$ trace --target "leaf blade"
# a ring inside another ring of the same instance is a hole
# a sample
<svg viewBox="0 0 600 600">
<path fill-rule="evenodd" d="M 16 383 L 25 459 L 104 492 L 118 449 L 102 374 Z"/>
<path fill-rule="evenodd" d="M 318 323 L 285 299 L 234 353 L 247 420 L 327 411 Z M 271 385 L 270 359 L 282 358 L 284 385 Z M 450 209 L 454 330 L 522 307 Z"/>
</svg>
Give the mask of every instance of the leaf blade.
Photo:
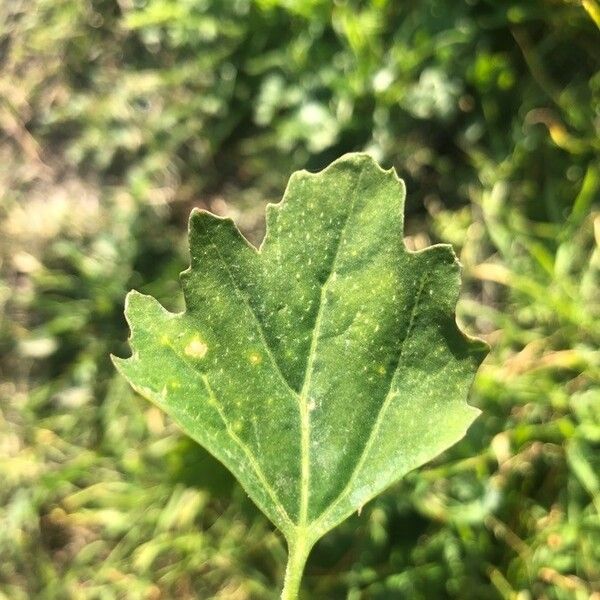
<svg viewBox="0 0 600 600">
<path fill-rule="evenodd" d="M 460 439 L 479 412 L 464 402 L 486 346 L 460 333 L 453 315 L 460 287 L 459 265 L 450 246 L 438 245 L 413 254 L 402 244 L 405 189 L 393 170 L 384 171 L 367 155 L 356 154 L 343 157 L 318 174 L 296 173 L 291 178 L 281 203 L 268 207 L 266 238 L 258 251 L 248 244 L 231 220 L 194 210 L 190 219 L 190 268 L 181 275 L 187 310 L 177 315 L 165 312 L 155 300 L 133 294 L 126 311 L 132 332 L 132 358 L 115 360 L 116 365 L 137 390 L 170 414 L 186 433 L 203 445 L 231 470 L 255 502 L 294 545 L 309 548 L 320 537 L 411 469 L 423 464 Z M 172 378 L 180 378 L 178 390 L 167 384 Z"/>
</svg>

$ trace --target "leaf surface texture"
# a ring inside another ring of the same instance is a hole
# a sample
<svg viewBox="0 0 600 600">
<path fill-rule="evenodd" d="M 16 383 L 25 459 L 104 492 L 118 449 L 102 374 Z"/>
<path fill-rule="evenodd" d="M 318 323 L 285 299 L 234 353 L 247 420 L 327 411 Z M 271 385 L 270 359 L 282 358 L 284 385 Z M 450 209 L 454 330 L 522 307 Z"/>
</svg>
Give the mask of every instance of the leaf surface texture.
<svg viewBox="0 0 600 600">
<path fill-rule="evenodd" d="M 465 337 L 456 326 L 454 312 L 460 285 L 459 266 L 451 247 L 441 244 L 413 254 L 403 247 L 404 186 L 393 170 L 384 171 L 366 154 L 345 155 L 320 173 L 297 172 L 291 177 L 282 202 L 267 208 L 267 234 L 259 251 L 247 243 L 231 220 L 194 210 L 189 225 L 191 267 L 181 275 L 187 310 L 179 314 L 168 313 L 154 298 L 131 291 L 126 304 L 133 353 L 129 359 L 114 359 L 118 368 L 136 390 L 170 415 L 187 434 L 207 449 L 232 471 L 253 500 L 291 541 L 302 531 L 311 544 L 403 475 L 432 458 L 461 438 L 479 412 L 465 403 L 468 389 L 487 348 L 482 342 Z"/>
</svg>

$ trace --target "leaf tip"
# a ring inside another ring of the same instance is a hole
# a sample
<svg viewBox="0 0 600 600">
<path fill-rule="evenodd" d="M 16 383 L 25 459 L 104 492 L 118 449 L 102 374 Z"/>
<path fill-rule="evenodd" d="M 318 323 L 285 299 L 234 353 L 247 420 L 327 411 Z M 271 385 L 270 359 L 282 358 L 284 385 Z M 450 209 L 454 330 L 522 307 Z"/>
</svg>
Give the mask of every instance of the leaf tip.
<svg viewBox="0 0 600 600">
<path fill-rule="evenodd" d="M 138 298 L 144 296 L 142 293 L 134 289 L 132 289 L 126 294 L 124 303 L 125 307 L 125 311 L 127 312 L 131 305 L 136 302 Z"/>
<path fill-rule="evenodd" d="M 193 264 L 194 260 L 194 249 L 205 244 L 214 246 L 217 233 L 225 235 L 243 242 L 245 246 L 257 250 L 243 235 L 232 217 L 228 216 L 217 215 L 205 209 L 194 207 L 191 212 L 188 223 L 188 234 Z"/>
<path fill-rule="evenodd" d="M 233 220 L 230 216 L 222 215 L 218 215 L 204 208 L 195 207 L 191 210 L 188 224 L 190 228 L 195 225 L 207 223 L 212 224 L 217 223 L 217 224 L 225 222 L 234 224 Z"/>
</svg>

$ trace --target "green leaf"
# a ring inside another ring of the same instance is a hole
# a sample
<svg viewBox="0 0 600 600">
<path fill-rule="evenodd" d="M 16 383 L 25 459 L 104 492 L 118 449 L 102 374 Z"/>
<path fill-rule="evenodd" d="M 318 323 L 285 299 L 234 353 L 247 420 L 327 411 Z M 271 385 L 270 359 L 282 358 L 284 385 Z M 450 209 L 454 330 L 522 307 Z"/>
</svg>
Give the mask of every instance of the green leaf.
<svg viewBox="0 0 600 600">
<path fill-rule="evenodd" d="M 466 337 L 457 329 L 454 313 L 460 283 L 459 266 L 450 245 L 437 245 L 413 254 L 402 245 L 404 186 L 393 170 L 384 171 L 366 154 L 347 154 L 316 175 L 303 171 L 293 174 L 281 203 L 267 208 L 267 236 L 258 251 L 244 239 L 232 221 L 198 210 L 192 212 L 189 229 L 191 265 L 181 276 L 187 309 L 178 315 L 167 312 L 154 298 L 131 291 L 126 300 L 126 314 L 131 330 L 132 358 L 113 360 L 134 389 L 168 413 L 182 429 L 228 467 L 255 502 L 287 538 L 290 554 L 283 598 L 295 598 L 307 554 L 318 539 L 406 473 L 426 462 L 460 439 L 479 412 L 464 402 L 474 375 L 487 350 L 484 343 Z"/>
</svg>

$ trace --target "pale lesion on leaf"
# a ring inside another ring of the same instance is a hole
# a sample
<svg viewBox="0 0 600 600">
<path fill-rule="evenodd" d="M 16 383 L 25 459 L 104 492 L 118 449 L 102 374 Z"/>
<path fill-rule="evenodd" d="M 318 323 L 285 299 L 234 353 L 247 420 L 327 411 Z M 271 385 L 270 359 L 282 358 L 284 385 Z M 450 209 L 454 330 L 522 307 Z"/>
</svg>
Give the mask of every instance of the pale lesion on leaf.
<svg viewBox="0 0 600 600">
<path fill-rule="evenodd" d="M 208 346 L 199 336 L 195 336 L 187 344 L 184 349 L 184 353 L 191 358 L 196 359 L 201 359 L 205 357 L 208 351 Z"/>
</svg>

